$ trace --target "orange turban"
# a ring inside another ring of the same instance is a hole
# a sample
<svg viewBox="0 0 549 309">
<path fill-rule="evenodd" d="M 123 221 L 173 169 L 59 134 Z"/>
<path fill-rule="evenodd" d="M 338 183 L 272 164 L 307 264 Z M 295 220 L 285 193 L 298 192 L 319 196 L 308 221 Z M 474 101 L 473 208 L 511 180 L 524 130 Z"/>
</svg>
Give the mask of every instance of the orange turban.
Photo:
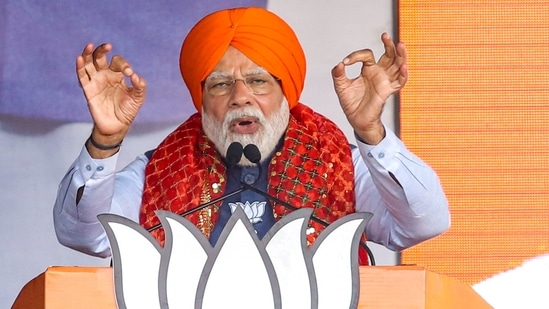
<svg viewBox="0 0 549 309">
<path fill-rule="evenodd" d="M 202 83 L 215 67 L 229 46 L 233 46 L 254 62 L 281 80 L 282 89 L 291 109 L 297 104 L 303 89 L 306 69 L 305 55 L 295 34 L 288 24 L 275 14 L 264 9 L 251 7 L 221 10 L 208 15 L 199 21 L 190 31 L 183 43 L 180 56 L 180 71 L 192 97 L 193 102 L 198 111 L 202 111 Z"/>
</svg>

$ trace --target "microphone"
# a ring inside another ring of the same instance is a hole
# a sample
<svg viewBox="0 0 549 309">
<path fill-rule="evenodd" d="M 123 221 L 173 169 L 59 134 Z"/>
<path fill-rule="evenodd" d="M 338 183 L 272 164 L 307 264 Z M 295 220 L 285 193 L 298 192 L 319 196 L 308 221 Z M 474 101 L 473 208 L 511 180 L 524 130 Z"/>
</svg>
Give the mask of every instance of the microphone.
<svg viewBox="0 0 549 309">
<path fill-rule="evenodd" d="M 241 159 L 244 150 L 242 144 L 238 142 L 234 142 L 229 145 L 229 146 L 226 153 L 226 160 L 229 165 L 232 166 L 236 165 Z"/>
<path fill-rule="evenodd" d="M 241 143 L 237 142 L 232 142 L 229 146 L 227 150 L 226 157 L 226 161 L 229 166 L 234 166 L 240 161 L 244 151 Z M 182 213 L 177 215 L 184 217 L 223 200 L 247 190 L 244 186 L 238 189 L 229 193 L 223 195 L 206 203 L 200 205 Z M 163 224 L 159 223 L 147 229 L 148 232 L 151 232 L 161 227 Z M 259 157 L 261 156 L 259 153 Z"/>
<path fill-rule="evenodd" d="M 245 148 L 244 146 L 243 152 L 244 156 L 251 162 L 255 164 L 259 163 L 261 159 L 261 154 L 257 146 L 253 144 L 248 144 Z"/>
<path fill-rule="evenodd" d="M 243 151 L 244 156 L 251 162 L 258 165 L 260 176 L 262 172 L 262 168 L 260 163 L 261 158 L 261 154 L 259 150 L 256 145 L 252 144 L 248 144 Z M 298 208 L 287 203 L 263 191 L 258 189 L 254 186 L 246 183 L 242 181 L 240 181 L 243 188 L 253 191 L 293 211 L 297 210 Z M 367 253 L 371 266 L 375 266 L 375 260 L 372 252 L 364 241 L 360 241 L 360 245 Z M 316 217 L 313 215 L 311 215 L 310 219 L 326 227 L 330 224 L 329 223 Z"/>
</svg>

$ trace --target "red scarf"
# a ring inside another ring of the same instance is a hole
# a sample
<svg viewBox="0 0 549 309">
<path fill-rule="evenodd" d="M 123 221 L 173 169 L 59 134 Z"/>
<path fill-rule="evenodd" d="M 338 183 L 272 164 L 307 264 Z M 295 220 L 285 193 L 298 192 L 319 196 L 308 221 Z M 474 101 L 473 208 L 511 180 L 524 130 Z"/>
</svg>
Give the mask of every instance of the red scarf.
<svg viewBox="0 0 549 309">
<path fill-rule="evenodd" d="M 354 212 L 355 197 L 354 192 L 354 169 L 348 141 L 339 128 L 331 121 L 301 103 L 291 109 L 291 114 L 282 149 L 273 155 L 268 170 L 268 193 L 296 207 L 307 207 L 314 208 L 313 215 L 325 222 L 331 223 L 341 217 Z M 153 211 L 166 210 L 179 214 L 219 197 L 224 193 L 227 176 L 220 156 L 212 143 L 205 135 L 202 129 L 200 114 L 194 114 L 166 138 L 155 151 L 145 170 L 145 180 L 140 219 L 141 224 L 148 229 L 160 223 Z M 193 223 L 208 237 L 218 218 L 220 202 L 185 217 Z M 310 245 L 324 228 L 321 224 L 310 220 L 309 225 L 314 228 L 314 232 L 306 237 Z M 291 211 L 282 205 L 273 203 L 275 219 L 279 219 Z M 161 228 L 151 232 L 163 244 L 164 232 Z M 365 254 L 361 253 L 361 264 L 365 264 Z"/>
</svg>

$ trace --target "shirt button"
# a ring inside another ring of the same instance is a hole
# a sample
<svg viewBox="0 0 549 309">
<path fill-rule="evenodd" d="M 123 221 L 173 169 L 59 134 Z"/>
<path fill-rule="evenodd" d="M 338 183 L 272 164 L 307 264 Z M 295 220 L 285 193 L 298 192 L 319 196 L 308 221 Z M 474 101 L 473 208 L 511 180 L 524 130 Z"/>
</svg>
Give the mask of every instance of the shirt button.
<svg viewBox="0 0 549 309">
<path fill-rule="evenodd" d="M 378 158 L 380 158 L 380 159 L 385 157 L 385 156 L 384 152 L 382 152 L 378 154 Z"/>
<path fill-rule="evenodd" d="M 104 169 L 104 167 L 102 166 L 98 166 L 97 169 L 97 171 L 103 171 Z"/>
<path fill-rule="evenodd" d="M 367 156 L 371 158 L 373 157 L 373 154 L 369 152 L 368 152 Z"/>
<path fill-rule="evenodd" d="M 244 176 L 244 182 L 249 185 L 253 184 L 255 182 L 256 178 L 255 176 L 251 174 L 248 174 Z"/>
<path fill-rule="evenodd" d="M 86 167 L 85 167 L 87 171 L 91 171 L 92 170 L 91 165 L 86 165 Z"/>
</svg>

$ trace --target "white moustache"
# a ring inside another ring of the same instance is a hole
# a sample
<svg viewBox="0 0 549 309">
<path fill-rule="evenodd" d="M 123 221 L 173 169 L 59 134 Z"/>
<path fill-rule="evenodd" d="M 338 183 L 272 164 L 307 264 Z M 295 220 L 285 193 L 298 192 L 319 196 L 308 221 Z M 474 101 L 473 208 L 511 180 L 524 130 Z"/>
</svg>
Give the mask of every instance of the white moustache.
<svg viewBox="0 0 549 309">
<path fill-rule="evenodd" d="M 227 113 L 223 123 L 223 127 L 228 127 L 234 121 L 238 119 L 248 117 L 255 118 L 257 122 L 262 126 L 266 120 L 265 116 L 263 114 L 259 109 L 251 107 L 246 107 L 242 108 L 231 110 Z"/>
</svg>

